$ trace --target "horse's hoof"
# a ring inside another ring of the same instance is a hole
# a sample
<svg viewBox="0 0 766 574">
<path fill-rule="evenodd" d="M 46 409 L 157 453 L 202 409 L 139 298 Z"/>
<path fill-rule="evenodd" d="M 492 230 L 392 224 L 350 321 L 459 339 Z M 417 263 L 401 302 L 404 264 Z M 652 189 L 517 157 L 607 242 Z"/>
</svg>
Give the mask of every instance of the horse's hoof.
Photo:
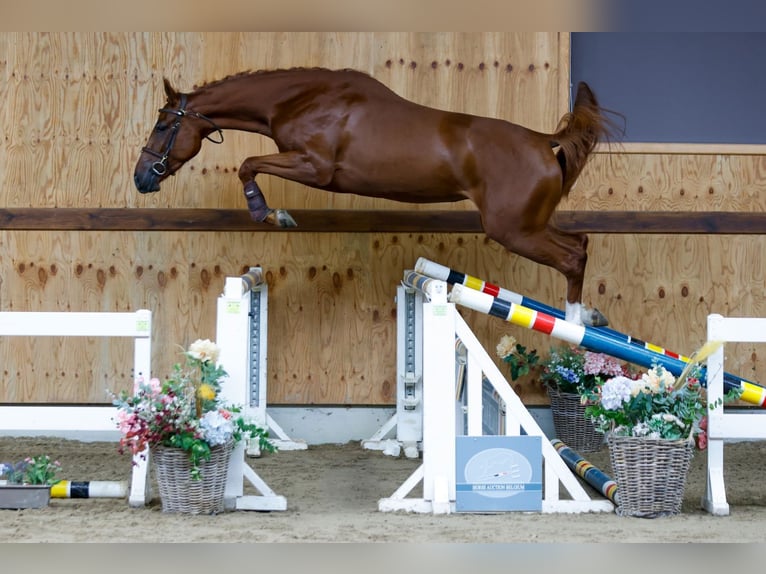
<svg viewBox="0 0 766 574">
<path fill-rule="evenodd" d="M 286 210 L 280 209 L 274 210 L 274 215 L 276 218 L 276 224 L 280 227 L 284 228 L 288 228 L 297 227 L 297 224 L 290 214 Z"/>
<path fill-rule="evenodd" d="M 584 325 L 595 327 L 603 327 L 609 324 L 608 320 L 599 310 L 595 309 L 589 309 L 583 308 L 582 310 L 581 317 Z"/>
</svg>

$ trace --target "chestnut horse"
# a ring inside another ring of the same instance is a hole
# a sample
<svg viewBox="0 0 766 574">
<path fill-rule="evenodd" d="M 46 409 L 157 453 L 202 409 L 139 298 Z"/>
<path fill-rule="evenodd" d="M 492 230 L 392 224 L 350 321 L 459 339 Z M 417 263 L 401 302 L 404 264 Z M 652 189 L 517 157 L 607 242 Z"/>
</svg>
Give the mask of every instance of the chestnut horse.
<svg viewBox="0 0 766 574">
<path fill-rule="evenodd" d="M 581 300 L 587 256 L 587 235 L 561 231 L 549 221 L 558 203 L 571 189 L 597 142 L 609 139 L 611 125 L 588 85 L 580 82 L 572 111 L 564 115 L 555 134 L 540 133 L 506 121 L 433 109 L 403 99 L 374 78 L 357 70 L 295 69 L 240 73 L 202 86 L 189 93 L 179 93 L 164 79 L 167 100 L 138 160 L 133 181 L 141 194 L 160 190 L 160 183 L 200 151 L 203 138 L 220 143 L 226 128 L 261 134 L 275 141 L 279 153 L 245 158 L 238 173 L 252 218 L 286 228 L 296 224 L 286 211 L 270 209 L 255 179 L 261 173 L 277 176 L 319 189 L 414 203 L 451 202 L 470 199 L 478 208 L 486 235 L 510 251 L 561 272 L 567 279 L 566 318 L 578 324 L 605 325 L 607 320 L 597 311 L 583 308 Z"/>
</svg>

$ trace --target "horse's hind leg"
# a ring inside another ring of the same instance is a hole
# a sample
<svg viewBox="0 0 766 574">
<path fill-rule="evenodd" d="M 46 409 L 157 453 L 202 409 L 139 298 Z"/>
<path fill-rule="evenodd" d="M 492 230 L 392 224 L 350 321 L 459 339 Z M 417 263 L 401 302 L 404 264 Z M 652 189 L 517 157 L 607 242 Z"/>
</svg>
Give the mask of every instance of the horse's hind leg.
<svg viewBox="0 0 766 574">
<path fill-rule="evenodd" d="M 605 326 L 609 322 L 598 310 L 585 308 L 581 303 L 584 277 L 587 260 L 587 252 L 588 238 L 586 234 L 565 232 L 549 224 L 542 231 L 527 233 L 511 232 L 507 231 L 500 236 L 488 235 L 512 252 L 531 260 L 551 267 L 562 273 L 567 281 L 566 320 L 580 325 Z"/>
</svg>

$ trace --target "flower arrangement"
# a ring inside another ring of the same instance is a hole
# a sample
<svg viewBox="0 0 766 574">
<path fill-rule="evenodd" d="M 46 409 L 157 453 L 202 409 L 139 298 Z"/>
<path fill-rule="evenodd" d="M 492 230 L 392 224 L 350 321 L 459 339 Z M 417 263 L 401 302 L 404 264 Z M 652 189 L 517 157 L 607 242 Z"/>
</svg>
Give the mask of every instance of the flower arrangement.
<svg viewBox="0 0 766 574">
<path fill-rule="evenodd" d="M 586 414 L 601 432 L 611 432 L 618 436 L 631 436 L 675 440 L 696 438 L 697 448 L 704 448 L 707 442 L 705 416 L 707 409 L 706 394 L 699 377 L 699 363 L 715 349 L 703 348 L 676 379 L 664 366 L 655 365 L 636 380 L 620 375 L 610 378 L 599 384 L 587 394 L 589 405 L 585 409 Z M 724 398 L 725 402 L 736 400 L 740 395 L 739 389 L 731 389 Z"/>
<path fill-rule="evenodd" d="M 539 359 L 536 350 L 527 351 L 526 347 L 518 343 L 514 337 L 510 335 L 503 335 L 496 347 L 496 353 L 498 357 L 508 364 L 511 377 L 514 381 L 520 377 L 529 374 L 531 370 L 538 364 Z"/>
<path fill-rule="evenodd" d="M 551 348 L 548 356 L 542 363 L 541 380 L 546 387 L 556 389 L 560 392 L 567 393 L 575 393 L 585 396 L 599 384 L 608 378 L 616 376 L 630 376 L 631 371 L 629 366 L 606 354 L 593 352 L 577 346 L 565 345 Z"/>
<path fill-rule="evenodd" d="M 274 452 L 277 448 L 268 440 L 268 431 L 242 416 L 240 407 L 223 403 L 220 399 L 221 381 L 228 374 L 218 363 L 219 349 L 213 341 L 197 339 L 184 353 L 186 363 L 184 367 L 179 364 L 174 365 L 174 374 L 164 381 L 154 378 L 147 383 L 140 382 L 134 394 L 123 392 L 113 396 L 113 404 L 118 408 L 116 424 L 122 435 L 118 446 L 121 453 L 128 451 L 134 455 L 143 453 L 147 447 L 162 445 L 179 448 L 188 452 L 191 464 L 191 474 L 194 481 L 201 478 L 199 463 L 210 458 L 211 448 L 229 441 L 258 440 L 262 451 Z"/>
<path fill-rule="evenodd" d="M 52 485 L 58 482 L 55 478 L 56 474 L 62 466 L 58 460 L 53 460 L 47 455 L 40 455 L 33 457 L 28 457 L 16 463 L 0 463 L 0 479 L 4 480 L 9 484 L 34 485 Z"/>
</svg>

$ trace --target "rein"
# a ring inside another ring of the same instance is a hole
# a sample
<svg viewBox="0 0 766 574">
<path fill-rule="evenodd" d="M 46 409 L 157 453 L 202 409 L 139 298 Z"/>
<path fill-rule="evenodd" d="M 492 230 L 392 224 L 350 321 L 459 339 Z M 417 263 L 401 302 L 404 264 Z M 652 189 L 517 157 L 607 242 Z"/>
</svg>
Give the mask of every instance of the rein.
<svg viewBox="0 0 766 574">
<path fill-rule="evenodd" d="M 211 134 L 204 136 L 207 140 L 220 145 L 224 140 L 223 131 L 213 120 L 201 113 L 192 111 L 186 109 L 186 94 L 181 94 L 180 99 L 180 104 L 178 109 L 160 108 L 159 113 L 169 113 L 178 117 L 171 128 L 171 134 L 164 153 L 157 152 L 147 147 L 143 147 L 142 151 L 159 158 L 159 161 L 154 162 L 151 169 L 156 175 L 161 176 L 167 172 L 167 161 L 176 139 L 181 123 L 182 118 L 188 116 L 201 119 L 211 124 L 215 131 L 217 131 L 220 139 L 216 139 L 210 138 Z"/>
</svg>

